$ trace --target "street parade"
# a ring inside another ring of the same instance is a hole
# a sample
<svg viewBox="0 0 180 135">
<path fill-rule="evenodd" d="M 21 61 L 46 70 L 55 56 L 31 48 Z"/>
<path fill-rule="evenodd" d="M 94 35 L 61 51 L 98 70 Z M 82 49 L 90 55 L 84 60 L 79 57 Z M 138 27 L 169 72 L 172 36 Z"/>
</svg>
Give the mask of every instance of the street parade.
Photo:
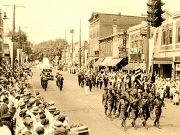
<svg viewBox="0 0 180 135">
<path fill-rule="evenodd" d="M 0 5 L 0 135 L 180 135 L 180 129 L 180 62 L 180 4 L 179 0 L 140 0 L 136 1 L 126 0 L 115 0 L 111 1 L 107 0 L 80 0 L 76 1 L 70 0 L 56 0 L 50 1 L 38 0 L 12 0 L 1 0 Z"/>
<path fill-rule="evenodd" d="M 126 123 L 127 117 L 133 121 L 131 123 L 135 130 L 137 129 L 136 120 L 139 117 L 142 121 L 142 125 L 148 130 L 148 125 L 147 121 L 149 118 L 154 121 L 154 126 L 161 129 L 160 123 L 160 119 L 162 111 L 162 107 L 166 108 L 164 102 L 164 98 L 168 98 L 172 101 L 174 105 L 179 105 L 179 80 L 175 80 L 165 79 L 158 77 L 155 78 L 155 82 L 149 81 L 148 77 L 143 75 L 143 71 L 140 72 L 139 77 L 142 83 L 138 83 L 136 80 L 132 81 L 132 75 L 125 72 L 121 70 L 114 72 L 116 71 L 110 70 L 112 71 L 107 71 L 103 69 L 98 72 L 91 70 L 93 69 L 86 70 L 80 69 L 77 76 L 78 78 L 78 83 L 80 87 L 85 87 L 85 92 L 86 96 L 89 89 L 89 92 L 93 91 L 92 86 L 96 87 L 100 89 L 104 89 L 104 93 L 102 96 L 102 104 L 104 107 L 104 112 L 106 116 L 112 120 L 116 118 L 122 120 L 122 124 L 121 124 L 125 131 L 127 130 Z M 137 75 L 136 78 L 137 80 Z"/>
</svg>

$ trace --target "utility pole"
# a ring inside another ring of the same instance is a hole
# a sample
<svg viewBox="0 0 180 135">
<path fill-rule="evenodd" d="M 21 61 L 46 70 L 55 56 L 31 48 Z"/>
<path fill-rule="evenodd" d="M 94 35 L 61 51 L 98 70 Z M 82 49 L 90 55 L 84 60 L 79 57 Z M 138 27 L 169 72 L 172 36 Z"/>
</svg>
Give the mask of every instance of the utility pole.
<svg viewBox="0 0 180 135">
<path fill-rule="evenodd" d="M 15 60 L 15 56 L 16 58 L 15 51 L 16 51 L 15 48 L 15 15 L 16 7 L 24 7 L 25 9 L 25 6 L 16 6 L 15 4 L 13 5 L 2 5 L 4 6 L 8 6 L 13 7 L 13 32 L 12 36 L 13 48 L 13 57 L 12 60 L 13 58 L 12 63 L 13 72 L 15 69 L 15 64 L 14 66 Z"/>
<path fill-rule="evenodd" d="M 81 18 L 80 20 L 80 33 L 79 37 L 80 35 L 79 40 L 79 65 L 81 69 Z"/>
<path fill-rule="evenodd" d="M 145 61 L 146 65 L 146 74 L 149 75 L 149 46 L 150 32 L 150 23 L 151 22 L 147 21 L 147 30 L 146 43 L 145 51 L 146 53 Z M 151 7 L 147 6 L 148 7 L 147 11 L 151 10 L 150 9 L 150 8 Z M 149 19 L 150 15 L 149 13 L 147 17 L 148 17 Z M 148 3 L 150 3 L 150 0 L 148 0 Z"/>
<path fill-rule="evenodd" d="M 74 54 L 73 50 L 74 52 L 73 41 L 73 37 L 74 29 L 71 29 L 70 32 L 72 35 L 72 66 L 74 66 L 74 59 L 73 52 Z"/>
</svg>

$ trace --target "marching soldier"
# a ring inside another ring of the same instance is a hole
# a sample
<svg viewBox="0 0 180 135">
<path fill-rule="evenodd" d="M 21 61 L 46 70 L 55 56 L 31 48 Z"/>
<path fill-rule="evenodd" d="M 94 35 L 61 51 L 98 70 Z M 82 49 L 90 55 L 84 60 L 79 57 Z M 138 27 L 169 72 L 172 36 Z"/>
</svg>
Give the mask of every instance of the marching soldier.
<svg viewBox="0 0 180 135">
<path fill-rule="evenodd" d="M 104 78 L 104 87 L 108 87 L 108 75 L 109 74 L 105 73 Z"/>
<path fill-rule="evenodd" d="M 121 96 L 121 99 L 119 101 L 117 110 L 120 110 L 120 119 L 122 119 L 122 124 L 121 122 L 122 127 L 124 127 L 125 132 L 127 130 L 126 123 L 127 122 L 125 122 L 128 116 L 129 102 L 129 101 L 125 93 L 124 92 Z"/>
<path fill-rule="evenodd" d="M 46 76 L 44 75 L 42 78 L 43 85 L 43 89 L 46 91 L 48 83 L 48 80 Z"/>
<path fill-rule="evenodd" d="M 160 122 L 159 121 L 162 111 L 162 106 L 165 107 L 165 105 L 163 99 L 160 98 L 160 94 L 158 91 L 156 94 L 156 99 L 154 101 L 154 106 L 156 118 L 154 122 L 154 126 L 158 125 L 157 126 L 160 130 L 161 126 L 160 128 Z"/>
<path fill-rule="evenodd" d="M 153 87 L 151 87 L 150 92 L 148 95 L 149 100 L 149 104 L 150 116 L 152 120 L 153 118 L 153 113 L 154 105 L 155 95 L 155 91 Z"/>
<path fill-rule="evenodd" d="M 106 86 L 104 89 L 104 92 L 102 98 L 102 103 L 104 107 L 104 112 L 106 116 L 107 114 L 107 108 L 108 110 L 107 105 L 107 101 L 106 103 L 107 99 L 108 89 Z"/>
<path fill-rule="evenodd" d="M 133 91 L 133 94 L 130 100 L 131 115 L 132 120 L 131 125 L 132 123 L 132 128 L 133 126 L 136 131 L 137 127 L 136 124 L 136 120 L 138 117 L 139 108 L 139 104 L 138 93 L 136 89 Z"/>
<path fill-rule="evenodd" d="M 102 88 L 103 80 L 104 79 L 100 76 L 98 79 L 99 84 L 100 86 L 100 90 Z"/>
<path fill-rule="evenodd" d="M 147 124 L 148 123 L 146 123 L 148 119 L 150 116 L 149 105 L 150 103 L 148 98 L 148 94 L 145 92 L 144 91 L 143 96 L 141 102 L 141 106 L 142 112 L 143 122 L 142 123 L 145 128 L 148 129 Z"/>
<path fill-rule="evenodd" d="M 60 74 L 59 79 L 59 85 L 60 91 L 62 91 L 64 78 L 62 75 L 63 74 Z"/>
<path fill-rule="evenodd" d="M 111 119 L 111 114 L 114 104 L 114 94 L 112 92 L 112 88 L 109 88 L 109 92 L 108 92 L 106 101 L 107 105 L 107 110 L 108 108 L 107 113 L 107 117 L 110 117 Z"/>
<path fill-rule="evenodd" d="M 91 92 L 93 84 L 92 75 L 90 75 L 89 78 L 89 88 L 90 92 Z"/>
</svg>

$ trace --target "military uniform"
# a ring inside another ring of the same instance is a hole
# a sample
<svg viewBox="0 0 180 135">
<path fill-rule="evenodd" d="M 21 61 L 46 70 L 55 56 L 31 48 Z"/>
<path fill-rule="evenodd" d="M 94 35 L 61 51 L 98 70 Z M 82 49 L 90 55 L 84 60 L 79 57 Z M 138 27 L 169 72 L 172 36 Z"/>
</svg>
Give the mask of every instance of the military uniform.
<svg viewBox="0 0 180 135">
<path fill-rule="evenodd" d="M 107 93 L 107 97 L 106 101 L 108 110 L 107 115 L 109 117 L 111 117 L 111 113 L 114 106 L 114 94 L 112 92 L 112 88 L 110 88 L 108 94 Z"/>
<path fill-rule="evenodd" d="M 124 128 L 124 130 L 127 130 L 125 121 L 128 116 L 129 102 L 129 100 L 127 98 L 125 93 L 124 92 L 121 96 L 121 99 L 119 100 L 118 107 L 117 109 L 120 110 L 120 117 L 122 120 L 122 124 L 121 124 Z"/>
<path fill-rule="evenodd" d="M 157 123 L 157 127 L 160 128 L 161 128 L 160 125 L 159 121 L 162 111 L 162 106 L 166 107 L 165 106 L 163 99 L 160 98 L 160 94 L 159 91 L 156 95 L 156 99 L 154 101 L 154 106 L 156 118 L 154 122 L 154 126 L 156 126 Z"/>
<path fill-rule="evenodd" d="M 134 128 L 137 129 L 135 121 L 138 117 L 139 107 L 139 102 L 138 95 L 136 94 L 138 94 L 136 90 L 134 90 L 133 93 L 133 95 L 130 99 L 130 103 L 131 113 L 132 123 L 131 123 Z"/>
<path fill-rule="evenodd" d="M 102 96 L 102 103 L 104 107 L 104 112 L 106 116 L 107 114 L 107 108 L 108 110 L 107 105 L 107 100 L 108 88 L 107 87 L 103 89 L 105 90 L 105 91 Z"/>
<path fill-rule="evenodd" d="M 150 112 L 149 108 L 150 104 L 148 97 L 148 94 L 147 93 L 143 93 L 143 96 L 141 102 L 141 106 L 143 119 L 143 123 L 142 123 L 144 127 L 145 125 L 146 130 L 147 128 L 147 123 L 146 122 L 150 116 Z"/>
</svg>

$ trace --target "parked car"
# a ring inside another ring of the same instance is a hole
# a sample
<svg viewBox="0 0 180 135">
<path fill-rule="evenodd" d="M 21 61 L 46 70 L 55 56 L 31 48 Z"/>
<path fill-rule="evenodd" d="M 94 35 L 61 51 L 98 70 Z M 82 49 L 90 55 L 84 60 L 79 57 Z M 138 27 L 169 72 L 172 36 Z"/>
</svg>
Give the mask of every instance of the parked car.
<svg viewBox="0 0 180 135">
<path fill-rule="evenodd" d="M 43 69 L 42 72 L 44 72 L 48 80 L 54 80 L 54 76 L 52 72 L 52 69 Z"/>
</svg>

